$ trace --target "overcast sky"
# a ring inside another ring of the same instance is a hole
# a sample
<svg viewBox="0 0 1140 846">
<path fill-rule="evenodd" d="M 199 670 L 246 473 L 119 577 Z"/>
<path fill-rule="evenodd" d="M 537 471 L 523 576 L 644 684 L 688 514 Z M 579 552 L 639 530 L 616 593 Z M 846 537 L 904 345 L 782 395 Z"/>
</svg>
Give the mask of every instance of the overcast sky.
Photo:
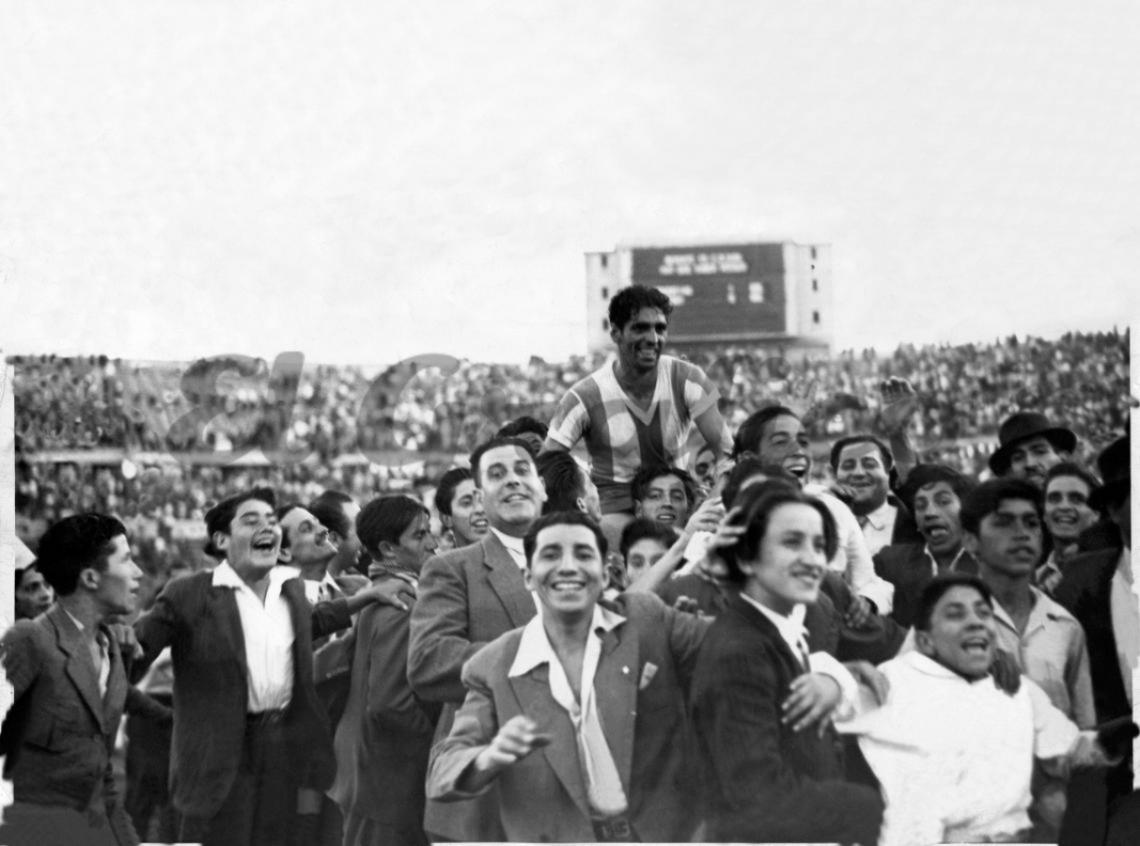
<svg viewBox="0 0 1140 846">
<path fill-rule="evenodd" d="M 0 36 L 0 345 L 7 352 L 94 353 L 172 360 L 239 351 L 268 357 L 290 348 L 315 361 L 380 363 L 428 351 L 496 361 L 580 353 L 584 342 L 584 252 L 639 239 L 708 240 L 735 236 L 832 243 L 839 346 L 987 339 L 1010 332 L 1050 335 L 1130 321 L 1140 257 L 1140 4 L 1133 2 L 828 2 L 737 0 L 377 2 L 56 2 L 6 0 Z"/>
</svg>

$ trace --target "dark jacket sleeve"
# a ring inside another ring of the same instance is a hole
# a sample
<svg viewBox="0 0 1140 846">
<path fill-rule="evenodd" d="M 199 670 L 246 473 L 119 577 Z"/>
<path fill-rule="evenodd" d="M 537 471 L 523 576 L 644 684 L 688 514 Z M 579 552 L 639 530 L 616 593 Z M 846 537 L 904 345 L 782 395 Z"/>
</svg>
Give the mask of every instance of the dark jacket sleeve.
<svg viewBox="0 0 1140 846">
<path fill-rule="evenodd" d="M 314 640 L 347 628 L 353 623 L 348 609 L 347 600 L 343 598 L 338 598 L 317 603 L 313 606 L 311 616 L 312 636 Z"/>
<path fill-rule="evenodd" d="M 797 842 L 807 840 L 875 843 L 882 809 L 875 790 L 837 780 L 816 780 L 803 775 L 791 766 L 782 747 L 781 704 L 789 691 L 781 687 L 773 656 L 750 642 L 726 639 L 716 643 L 717 649 L 704 651 L 700 660 L 712 662 L 701 670 L 702 680 L 715 679 L 716 683 L 695 691 L 694 711 L 713 785 L 709 787 L 720 794 L 722 814 L 720 831 L 734 839 Z"/>
<path fill-rule="evenodd" d="M 368 717 L 380 727 L 411 733 L 431 734 L 434 728 L 434 718 L 413 693 L 406 674 L 409 636 L 409 621 L 407 613 L 388 606 L 374 606 L 361 613 L 360 631 L 368 630 L 368 644 L 360 643 L 357 647 L 369 649 L 369 662 L 366 706 Z"/>
</svg>

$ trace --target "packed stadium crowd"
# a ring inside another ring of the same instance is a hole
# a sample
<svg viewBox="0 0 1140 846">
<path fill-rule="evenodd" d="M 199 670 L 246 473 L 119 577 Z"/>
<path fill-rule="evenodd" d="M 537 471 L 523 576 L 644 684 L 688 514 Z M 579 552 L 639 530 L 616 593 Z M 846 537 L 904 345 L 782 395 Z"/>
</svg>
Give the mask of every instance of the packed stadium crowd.
<svg viewBox="0 0 1140 846">
<path fill-rule="evenodd" d="M 939 842 L 1138 843 L 1140 836 L 1134 677 L 1140 664 L 1140 583 L 1130 555 L 1129 336 L 1117 332 L 846 354 L 828 362 L 733 349 L 674 357 L 665 353 L 671 302 L 657 290 L 639 286 L 618 291 L 609 304 L 613 358 L 519 367 L 422 361 L 377 371 L 231 358 L 178 367 L 96 359 L 16 358 L 17 510 L 29 551 L 15 577 L 17 624 L 3 635 L 2 661 L 15 695 L 0 741 L 15 801 L 5 812 L 2 843 L 178 843 L 355 846 L 444 842 L 829 842 L 905 846 Z M 126 720 L 126 786 L 121 790 L 110 761 Z M 209 456 L 257 447 L 260 458 L 217 463 Z M 88 463 L 74 451 L 106 452 Z"/>
<path fill-rule="evenodd" d="M 600 355 L 552 365 L 535 358 L 526 366 L 455 361 L 451 373 L 404 363 L 383 369 L 324 365 L 304 369 L 291 381 L 262 360 L 221 357 L 192 364 L 128 362 L 99 357 L 16 356 L 14 388 L 18 414 L 18 450 L 117 447 L 148 451 L 245 448 L 286 449 L 327 459 L 346 453 L 387 449 L 470 452 L 492 426 L 525 415 L 548 421 L 566 389 L 601 365 Z M 805 422 L 813 439 L 873 428 L 879 407 L 877 384 L 893 376 L 912 382 L 922 402 L 914 423 L 917 436 L 937 441 L 996 434 L 998 423 L 1019 407 L 1033 407 L 1078 427 L 1096 444 L 1121 427 L 1128 396 L 1128 332 L 1069 333 L 1056 340 L 1011 337 L 984 344 L 900 346 L 892 354 L 848 351 L 833 357 L 785 357 L 779 349 L 734 348 L 692 352 L 689 357 L 721 388 L 722 412 L 731 425 L 738 425 L 752 410 L 775 398 L 799 397 L 815 411 Z M 210 425 L 179 427 L 175 422 L 192 417 L 197 408 Z"/>
</svg>

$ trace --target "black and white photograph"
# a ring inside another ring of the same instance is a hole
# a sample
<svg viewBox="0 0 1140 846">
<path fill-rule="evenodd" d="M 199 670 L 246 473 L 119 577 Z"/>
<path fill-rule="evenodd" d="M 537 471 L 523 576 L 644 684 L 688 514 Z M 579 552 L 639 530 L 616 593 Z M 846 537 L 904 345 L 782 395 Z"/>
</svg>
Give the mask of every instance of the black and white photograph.
<svg viewBox="0 0 1140 846">
<path fill-rule="evenodd" d="M 770 0 L 374 3 L 9 0 L 0 25 L 0 845 L 423 846 L 439 843 L 800 843 L 878 846 L 985 843 L 1133 846 L 1140 842 L 1140 566 L 1131 559 L 1132 330 L 1140 317 L 1140 6 L 1123 0 L 1016 2 Z"/>
</svg>

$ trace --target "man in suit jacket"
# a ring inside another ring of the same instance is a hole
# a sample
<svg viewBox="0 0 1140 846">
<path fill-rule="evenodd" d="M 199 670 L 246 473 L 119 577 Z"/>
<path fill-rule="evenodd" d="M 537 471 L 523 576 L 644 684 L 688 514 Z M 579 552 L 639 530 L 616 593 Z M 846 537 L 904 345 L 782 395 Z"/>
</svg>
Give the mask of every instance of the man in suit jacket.
<svg viewBox="0 0 1140 846">
<path fill-rule="evenodd" d="M 1140 613 L 1137 606 L 1137 568 L 1131 556 L 1131 518 L 1130 439 L 1125 435 L 1106 448 L 1098 458 L 1098 466 L 1105 484 L 1095 492 L 1090 505 L 1106 512 L 1117 533 L 1115 546 L 1078 555 L 1063 564 L 1063 576 L 1055 590 L 1055 598 L 1076 617 L 1085 630 L 1097 718 L 1101 722 L 1133 714 L 1136 703 L 1132 698 L 1132 674 L 1137 672 L 1137 654 L 1140 649 Z M 1108 804 L 1109 842 L 1135 842 L 1138 831 L 1119 832 L 1112 829 L 1122 827 L 1126 813 L 1132 817 L 1129 827 L 1137 825 L 1140 802 L 1140 775 L 1137 771 L 1134 752 L 1109 771 L 1103 784 L 1094 784 L 1089 776 L 1070 788 L 1070 807 L 1077 806 L 1084 826 L 1104 818 Z M 1061 843 L 1066 843 L 1064 830 Z"/>
<path fill-rule="evenodd" d="M 523 571 L 526 562 L 522 539 L 539 515 L 547 495 L 526 443 L 516 438 L 494 438 L 477 448 L 471 458 L 472 471 L 481 491 L 491 532 L 476 544 L 446 552 L 427 561 L 420 576 L 417 601 L 411 616 L 407 674 L 415 694 L 425 701 L 445 704 L 436 732 L 437 742 L 448 735 L 455 712 L 467 694 L 460 674 L 463 666 L 482 646 L 506 632 L 525 624 L 536 614 L 536 601 L 526 586 Z M 494 791 L 473 801 L 443 805 L 428 798 L 424 828 L 435 839 L 481 841 L 504 839 L 497 815 Z"/>
<path fill-rule="evenodd" d="M 606 581 L 604 562 L 606 542 L 600 528 L 581 512 L 560 512 L 541 517 L 526 537 L 527 581 L 542 604 L 541 615 L 481 649 L 463 670 L 469 693 L 446 741 L 435 750 L 428 783 L 429 795 L 443 800 L 476 794 L 496 783 L 500 787 L 498 809 L 507 839 L 514 841 L 680 841 L 689 839 L 697 821 L 689 808 L 691 789 L 684 698 L 708 621 L 669 608 L 651 594 L 625 594 L 611 604 L 598 604 Z"/>
<path fill-rule="evenodd" d="M 273 491 L 262 489 L 241 493 L 218 504 L 207 513 L 208 552 L 221 561 L 217 568 L 169 583 L 151 610 L 135 624 L 144 653 L 138 668 L 143 670 L 165 646 L 171 646 L 174 671 L 174 721 L 171 784 L 174 805 L 182 816 L 180 840 L 217 844 L 285 844 L 295 815 L 298 784 L 292 774 L 296 760 L 311 760 L 311 786 L 323 791 L 330 785 L 335 769 L 329 727 L 313 686 L 312 639 L 349 625 L 351 613 L 376 600 L 404 604 L 394 594 L 369 588 L 350 598 L 309 605 L 302 581 L 284 568 L 276 568 L 282 535 L 275 516 Z"/>
<path fill-rule="evenodd" d="M 133 563 L 125 528 L 118 520 L 95 513 L 68 517 L 51 527 L 41 539 L 37 566 L 59 597 L 57 604 L 34 620 L 21 620 L 5 634 L 2 645 L 4 669 L 14 689 L 14 705 L 4 725 L 5 776 L 13 782 L 14 803 L 6 812 L 0 843 L 42 846 L 88 843 L 110 846 L 132 846 L 139 841 L 117 793 L 109 759 L 127 698 L 128 682 L 118 644 L 106 626 L 111 616 L 133 612 L 142 571 Z"/>
<path fill-rule="evenodd" d="M 960 572 L 977 575 L 977 562 L 964 546 L 960 513 L 962 501 L 973 487 L 969 478 L 945 465 L 919 464 L 911 471 L 902 490 L 905 504 L 913 515 L 925 542 L 891 545 L 883 548 L 873 557 L 876 573 L 895 586 L 894 605 L 890 616 L 901 626 L 908 629 L 913 623 L 922 589 L 939 573 Z"/>
<path fill-rule="evenodd" d="M 440 705 L 420 701 L 412 691 L 406 676 L 410 616 L 390 607 L 374 607 L 361 613 L 355 628 L 356 646 L 352 654 L 351 685 L 344 714 L 334 734 L 338 773 L 329 794 L 343 811 L 345 823 L 342 843 L 352 846 L 427 846 L 423 828 L 426 770 Z M 404 496 L 388 496 L 375 499 L 361 511 L 357 528 L 362 544 L 374 561 L 370 567 L 377 582 L 403 581 L 415 587 L 424 561 L 437 547 L 428 527 L 429 514 L 420 502 Z M 409 508 L 420 511 L 405 528 L 392 514 L 405 513 Z"/>
</svg>

